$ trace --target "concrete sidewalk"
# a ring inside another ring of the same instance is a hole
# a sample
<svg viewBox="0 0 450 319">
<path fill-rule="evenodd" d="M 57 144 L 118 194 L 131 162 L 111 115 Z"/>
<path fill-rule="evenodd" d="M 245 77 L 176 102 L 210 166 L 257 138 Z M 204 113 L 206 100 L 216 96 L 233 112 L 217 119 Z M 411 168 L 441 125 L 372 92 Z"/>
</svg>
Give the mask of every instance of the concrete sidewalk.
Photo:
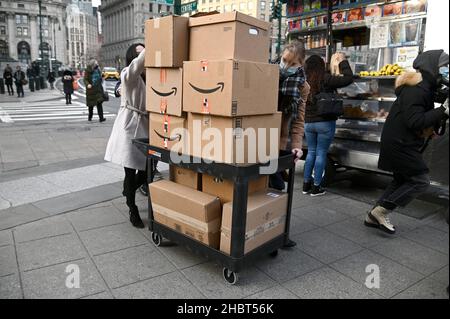
<svg viewBox="0 0 450 319">
<path fill-rule="evenodd" d="M 107 185 L 109 189 L 88 189 L 46 200 L 0 211 L 0 281 L 0 298 L 220 298 L 227 299 L 260 298 L 270 299 L 281 298 L 448 298 L 447 291 L 449 269 L 449 243 L 448 226 L 438 214 L 421 221 L 395 213 L 392 219 L 398 225 L 399 233 L 391 237 L 363 226 L 364 215 L 371 205 L 337 195 L 331 195 L 318 199 L 300 195 L 300 175 L 297 180 L 291 231 L 291 236 L 299 245 L 294 249 L 281 251 L 276 259 L 267 257 L 243 272 L 238 286 L 229 286 L 222 280 L 220 267 L 180 247 L 171 245 L 157 248 L 152 244 L 149 231 L 133 229 L 128 220 L 128 211 L 120 192 L 120 184 Z M 368 265 L 377 265 L 380 270 L 380 289 L 368 289 L 365 285 Z M 77 265 L 80 270 L 81 288 L 66 288 L 67 265 Z M 147 200 L 139 194 L 138 203 L 143 219 L 147 223 Z M 101 193 L 105 196 L 103 201 L 97 198 L 98 204 L 89 204 L 88 193 L 93 197 Z M 82 201 L 86 207 L 75 209 L 76 203 Z M 41 216 L 38 221 L 26 222 L 31 217 Z M 113 194 L 117 199 L 105 199 Z"/>
</svg>

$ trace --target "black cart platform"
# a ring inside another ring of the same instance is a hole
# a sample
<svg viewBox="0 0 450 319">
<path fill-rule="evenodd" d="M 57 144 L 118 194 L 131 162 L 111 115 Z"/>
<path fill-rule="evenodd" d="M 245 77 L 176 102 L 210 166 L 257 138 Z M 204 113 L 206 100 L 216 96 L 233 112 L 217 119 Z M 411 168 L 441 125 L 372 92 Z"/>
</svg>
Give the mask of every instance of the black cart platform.
<svg viewBox="0 0 450 319">
<path fill-rule="evenodd" d="M 149 229 L 152 233 L 152 240 L 156 246 L 160 246 L 163 238 L 182 246 L 195 253 L 219 264 L 223 267 L 223 276 L 228 283 L 235 284 L 238 280 L 238 273 L 245 267 L 253 264 L 263 256 L 268 255 L 276 257 L 278 249 L 282 248 L 289 237 L 289 233 L 295 171 L 294 156 L 288 152 L 282 153 L 276 161 L 278 172 L 289 170 L 287 216 L 285 232 L 279 236 L 248 253 L 244 255 L 244 247 L 245 243 L 248 187 L 249 181 L 261 177 L 260 168 L 269 164 L 257 164 L 246 166 L 239 166 L 220 163 L 207 163 L 201 159 L 185 156 L 183 161 L 179 163 L 172 162 L 171 151 L 149 145 L 148 140 L 137 139 L 132 142 L 140 151 L 146 154 L 149 168 L 152 168 L 155 160 L 197 172 L 206 174 L 226 180 L 231 180 L 234 184 L 231 241 L 231 254 L 229 255 L 206 245 L 177 231 L 160 224 L 154 220 L 150 195 L 148 200 Z M 149 169 L 148 178 L 148 184 L 152 183 L 154 179 L 154 170 Z"/>
</svg>

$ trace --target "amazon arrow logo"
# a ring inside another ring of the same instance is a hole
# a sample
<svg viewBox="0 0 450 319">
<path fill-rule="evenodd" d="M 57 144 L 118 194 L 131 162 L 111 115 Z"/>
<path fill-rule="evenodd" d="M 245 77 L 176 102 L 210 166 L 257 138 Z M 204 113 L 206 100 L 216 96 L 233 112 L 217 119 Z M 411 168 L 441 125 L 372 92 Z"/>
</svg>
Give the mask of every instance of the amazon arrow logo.
<svg viewBox="0 0 450 319">
<path fill-rule="evenodd" d="M 155 130 L 154 131 L 160 138 L 168 141 L 173 142 L 179 140 L 177 141 L 181 141 L 182 137 L 182 135 L 181 134 L 177 134 L 173 137 L 167 137 L 161 134 Z"/>
<path fill-rule="evenodd" d="M 205 89 L 199 88 L 195 86 L 191 83 L 188 84 L 196 91 L 203 94 L 211 94 L 216 92 L 220 90 L 220 92 L 223 92 L 224 88 L 224 82 L 220 82 L 216 84 L 219 85 L 215 88 L 211 89 Z"/>
<path fill-rule="evenodd" d="M 152 87 L 151 88 L 155 94 L 156 94 L 162 97 L 167 97 L 173 94 L 175 97 L 177 93 L 177 88 L 175 87 L 173 87 L 171 92 L 166 93 L 162 92 L 160 92 L 156 90 Z"/>
</svg>

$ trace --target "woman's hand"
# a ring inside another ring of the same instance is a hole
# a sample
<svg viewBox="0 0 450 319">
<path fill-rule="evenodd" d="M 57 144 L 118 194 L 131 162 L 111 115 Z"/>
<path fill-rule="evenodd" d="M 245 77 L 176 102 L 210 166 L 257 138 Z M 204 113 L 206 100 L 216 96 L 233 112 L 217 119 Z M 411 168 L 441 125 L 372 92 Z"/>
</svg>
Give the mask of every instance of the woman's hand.
<svg viewBox="0 0 450 319">
<path fill-rule="evenodd" d="M 345 53 L 341 52 L 337 53 L 337 55 L 336 60 L 338 64 L 339 64 L 344 61 L 346 60 L 346 56 Z"/>
<path fill-rule="evenodd" d="M 296 163 L 301 159 L 303 155 L 303 151 L 301 149 L 295 148 L 296 149 L 292 149 L 292 155 L 293 153 L 295 157 L 294 162 Z"/>
</svg>

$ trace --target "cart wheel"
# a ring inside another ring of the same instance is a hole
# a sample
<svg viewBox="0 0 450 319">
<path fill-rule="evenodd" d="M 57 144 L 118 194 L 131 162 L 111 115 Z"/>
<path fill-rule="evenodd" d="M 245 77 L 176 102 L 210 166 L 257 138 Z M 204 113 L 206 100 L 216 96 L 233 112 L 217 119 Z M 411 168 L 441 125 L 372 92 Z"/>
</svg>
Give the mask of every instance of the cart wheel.
<svg viewBox="0 0 450 319">
<path fill-rule="evenodd" d="M 151 234 L 152 240 L 155 246 L 159 247 L 161 245 L 162 241 L 162 237 L 158 234 L 154 232 L 152 232 L 152 236 Z"/>
<path fill-rule="evenodd" d="M 270 257 L 275 258 L 278 256 L 278 250 L 277 250 L 273 251 L 273 252 L 269 254 Z"/>
<path fill-rule="evenodd" d="M 236 273 L 226 268 L 224 268 L 223 271 L 223 276 L 226 281 L 231 285 L 235 285 L 238 281 L 239 280 L 238 273 Z"/>
</svg>

